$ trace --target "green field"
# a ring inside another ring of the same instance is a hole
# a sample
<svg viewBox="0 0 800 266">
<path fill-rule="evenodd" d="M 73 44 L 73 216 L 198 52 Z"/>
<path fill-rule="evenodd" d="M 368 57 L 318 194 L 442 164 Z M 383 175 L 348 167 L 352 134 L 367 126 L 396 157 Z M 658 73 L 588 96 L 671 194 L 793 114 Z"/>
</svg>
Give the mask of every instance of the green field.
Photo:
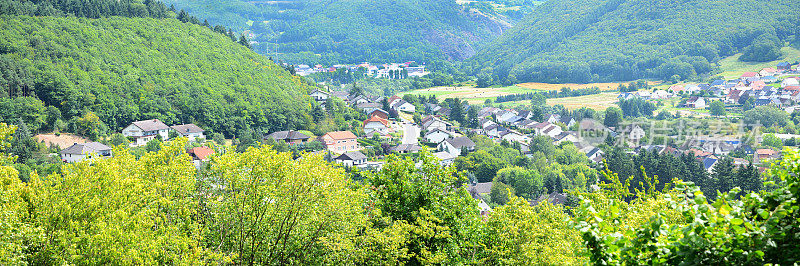
<svg viewBox="0 0 800 266">
<path fill-rule="evenodd" d="M 720 75 L 724 76 L 726 79 L 737 78 L 741 77 L 742 74 L 746 72 L 757 72 L 764 68 L 770 67 L 775 68 L 778 63 L 786 61 L 794 62 L 800 59 L 800 50 L 790 47 L 785 47 L 781 49 L 783 55 L 781 59 L 769 62 L 743 62 L 738 60 L 741 54 L 737 54 L 723 59 L 719 61 L 720 69 Z"/>
</svg>

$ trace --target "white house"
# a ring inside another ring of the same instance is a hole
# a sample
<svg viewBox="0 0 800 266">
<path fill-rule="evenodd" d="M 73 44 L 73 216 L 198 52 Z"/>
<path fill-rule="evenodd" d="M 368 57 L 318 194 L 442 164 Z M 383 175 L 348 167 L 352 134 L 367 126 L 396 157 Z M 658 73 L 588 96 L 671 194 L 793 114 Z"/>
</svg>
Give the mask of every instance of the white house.
<svg viewBox="0 0 800 266">
<path fill-rule="evenodd" d="M 447 131 L 451 125 L 448 123 L 434 116 L 429 115 L 424 118 L 421 122 L 422 130 L 431 131 L 438 129 L 440 130 Z"/>
<path fill-rule="evenodd" d="M 367 120 L 363 122 L 363 129 L 366 136 L 370 137 L 377 133 L 382 136 L 389 135 L 389 121 L 378 116 L 372 116 Z"/>
<path fill-rule="evenodd" d="M 548 136 L 552 138 L 553 138 L 561 134 L 563 131 L 561 127 L 557 125 L 553 124 L 550 124 L 552 125 L 540 131 L 540 134 Z"/>
<path fill-rule="evenodd" d="M 450 133 L 450 132 L 436 128 L 432 130 L 427 132 L 424 136 L 425 141 L 431 143 L 440 143 L 443 141 L 452 137 L 452 133 Z"/>
<path fill-rule="evenodd" d="M 456 138 L 448 139 L 444 141 L 437 146 L 438 150 L 447 152 L 453 155 L 457 156 L 462 155 L 461 152 L 464 148 L 470 151 L 474 150 L 476 145 L 472 140 L 467 137 L 458 137 Z"/>
<path fill-rule="evenodd" d="M 132 145 L 137 146 L 143 145 L 159 136 L 163 140 L 168 140 L 170 127 L 157 119 L 147 120 L 134 122 L 123 130 L 122 134 L 127 137 L 136 138 Z"/>
<path fill-rule="evenodd" d="M 322 91 L 318 89 L 316 89 L 309 94 L 315 101 L 322 102 L 326 101 L 329 97 L 330 96 L 329 93 Z"/>
<path fill-rule="evenodd" d="M 520 133 L 513 130 L 508 130 L 504 132 L 503 131 L 501 138 L 504 140 L 515 142 L 526 143 L 530 142 L 530 137 Z"/>
<path fill-rule="evenodd" d="M 797 78 L 790 77 L 785 79 L 781 82 L 781 87 L 794 86 L 800 85 L 800 83 Z"/>
<path fill-rule="evenodd" d="M 354 151 L 350 152 L 347 152 L 335 158 L 335 161 L 349 167 L 358 166 L 362 165 L 366 163 L 367 163 L 367 158 L 364 154 L 359 151 Z"/>
<path fill-rule="evenodd" d="M 183 125 L 177 125 L 170 127 L 182 136 L 187 138 L 190 141 L 194 141 L 198 139 L 205 139 L 204 133 L 203 129 L 193 124 L 187 124 Z"/>
<path fill-rule="evenodd" d="M 701 109 L 702 109 L 706 107 L 706 102 L 704 98 L 703 97 L 699 97 L 693 96 L 695 97 L 691 97 L 686 103 L 686 107 L 690 108 Z"/>
<path fill-rule="evenodd" d="M 400 111 L 412 113 L 415 112 L 415 106 L 403 100 L 399 100 L 394 103 L 391 107 L 393 109 L 397 111 Z"/>
<path fill-rule="evenodd" d="M 76 143 L 69 147 L 59 152 L 60 157 L 63 162 L 70 163 L 78 162 L 82 161 L 86 159 L 106 157 L 112 156 L 112 148 L 98 142 L 92 142 L 88 143 Z"/>
</svg>

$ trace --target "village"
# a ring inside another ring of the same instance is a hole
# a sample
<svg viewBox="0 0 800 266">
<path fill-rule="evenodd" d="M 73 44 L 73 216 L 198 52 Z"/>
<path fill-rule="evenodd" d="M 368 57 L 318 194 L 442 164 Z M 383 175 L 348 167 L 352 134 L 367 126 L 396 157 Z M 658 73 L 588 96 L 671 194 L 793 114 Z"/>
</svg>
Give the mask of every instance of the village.
<svg viewBox="0 0 800 266">
<path fill-rule="evenodd" d="M 339 64 L 327 67 L 319 64 L 312 66 L 305 64 L 300 64 L 294 67 L 296 74 L 302 76 L 308 76 L 317 73 L 331 73 L 340 70 L 344 70 L 355 73 L 358 72 L 362 73 L 366 76 L 377 78 L 400 79 L 406 78 L 421 77 L 429 74 L 426 69 L 424 64 L 420 65 L 413 61 L 402 63 L 396 63 L 378 64 L 374 65 L 367 62 L 351 65 L 347 65 Z"/>
<path fill-rule="evenodd" d="M 452 166 L 455 160 L 477 150 L 476 138 L 484 138 L 496 143 L 515 148 L 523 155 L 533 159 L 535 152 L 531 147 L 533 139 L 545 137 L 555 146 L 573 145 L 598 169 L 602 168 L 605 153 L 609 146 L 622 146 L 631 154 L 653 152 L 678 156 L 690 154 L 711 174 L 720 159 L 738 153 L 734 161 L 736 166 L 759 165 L 780 158 L 782 150 L 761 144 L 762 136 L 736 135 L 736 132 L 689 133 L 698 126 L 686 125 L 680 129 L 671 128 L 668 133 L 659 133 L 652 122 L 631 119 L 612 126 L 591 117 L 571 117 L 568 112 L 542 114 L 524 107 L 479 106 L 458 102 L 462 106 L 461 114 L 471 113 L 477 125 L 469 127 L 450 120 L 454 110 L 445 104 L 409 102 L 413 97 L 355 95 L 347 91 L 330 91 L 320 88 L 308 94 L 322 109 L 331 100 L 339 100 L 367 116 L 358 129 L 328 132 L 316 137 L 310 131 L 290 130 L 271 132 L 262 136 L 261 142 L 300 148 L 308 154 L 319 154 L 342 167 L 361 171 L 380 170 L 390 154 L 414 158 L 421 150 L 428 149 L 440 162 L 443 167 Z M 707 110 L 713 101 L 720 101 L 732 114 L 749 104 L 751 108 L 762 106 L 774 106 L 790 113 L 797 109 L 796 103 L 800 101 L 800 84 L 795 65 L 781 64 L 774 68 L 765 68 L 758 72 L 747 72 L 738 79 L 713 81 L 709 83 L 672 85 L 665 89 L 642 90 L 618 93 L 618 100 L 640 99 L 673 109 L 675 117 L 693 117 L 706 124 L 715 121 Z M 215 153 L 224 152 L 219 146 L 206 144 L 205 130 L 194 124 L 168 126 L 157 119 L 133 122 L 120 133 L 130 140 L 130 147 L 142 147 L 155 140 L 166 141 L 176 137 L 184 137 L 196 145 L 186 149 L 198 168 L 203 167 Z M 100 142 L 76 143 L 58 153 L 62 161 L 68 163 L 79 162 L 90 158 L 112 156 L 112 148 Z M 470 179 L 469 190 L 479 202 L 483 212 L 490 211 L 488 195 L 492 192 L 492 182 L 481 182 Z M 530 204 L 545 200 L 555 204 L 565 202 L 566 196 L 559 192 L 542 194 Z M 786 140 L 797 136 L 790 134 L 776 134 Z M 667 106 L 661 101 L 670 101 L 672 106 Z"/>
</svg>

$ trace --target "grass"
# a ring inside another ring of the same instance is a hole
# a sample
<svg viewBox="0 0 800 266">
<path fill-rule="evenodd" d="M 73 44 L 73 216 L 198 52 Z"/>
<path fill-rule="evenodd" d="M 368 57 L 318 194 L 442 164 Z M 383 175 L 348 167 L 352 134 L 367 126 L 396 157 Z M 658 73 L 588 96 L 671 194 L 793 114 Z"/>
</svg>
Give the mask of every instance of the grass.
<svg viewBox="0 0 800 266">
<path fill-rule="evenodd" d="M 617 98 L 618 94 L 611 92 L 606 92 L 598 94 L 582 96 L 561 98 L 547 99 L 547 105 L 562 105 L 569 110 L 573 110 L 585 107 L 599 111 L 603 111 L 609 107 L 616 106 Z"/>
<path fill-rule="evenodd" d="M 738 78 L 745 72 L 756 72 L 764 68 L 771 67 L 775 68 L 778 63 L 785 61 L 789 61 L 793 62 L 800 58 L 800 50 L 790 47 L 785 47 L 781 49 L 782 57 L 777 60 L 769 62 L 745 62 L 739 61 L 740 53 L 723 59 L 719 61 L 721 73 L 719 74 L 723 76 L 727 79 Z"/>
<path fill-rule="evenodd" d="M 505 87 L 497 86 L 486 88 L 478 88 L 472 83 L 462 83 L 454 86 L 438 87 L 402 92 L 397 95 L 401 97 L 408 94 L 424 96 L 434 96 L 440 100 L 447 98 L 457 98 L 468 101 L 471 104 L 481 103 L 488 99 L 494 99 L 499 96 L 547 91 L 560 90 L 565 87 L 573 89 L 580 89 L 593 87 L 597 87 L 604 91 L 615 90 L 621 83 L 603 83 L 581 84 L 559 84 L 537 83 L 524 83 Z"/>
</svg>

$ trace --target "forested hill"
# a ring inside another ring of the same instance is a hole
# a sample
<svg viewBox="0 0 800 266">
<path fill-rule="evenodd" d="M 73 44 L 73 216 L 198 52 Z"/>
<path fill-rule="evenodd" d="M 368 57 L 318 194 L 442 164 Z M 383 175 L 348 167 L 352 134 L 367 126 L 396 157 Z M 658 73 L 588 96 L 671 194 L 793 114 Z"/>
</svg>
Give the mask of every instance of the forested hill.
<svg viewBox="0 0 800 266">
<path fill-rule="evenodd" d="M 91 113 L 96 114 L 102 122 L 99 127 L 116 131 L 133 121 L 158 118 L 168 124 L 193 122 L 213 131 L 232 135 L 244 129 L 255 128 L 270 130 L 303 127 L 311 123 L 307 115 L 310 105 L 307 85 L 268 59 L 231 40 L 228 36 L 216 33 L 208 28 L 171 19 L 111 17 L 96 19 L 69 17 L 39 17 L 3 15 L 0 19 L 0 82 L 4 91 L 0 93 L 0 103 L 4 109 L 0 122 L 15 122 L 17 118 L 23 118 L 35 131 L 41 128 L 44 119 L 54 119 L 51 115 L 43 115 L 45 106 L 56 106 L 69 125 L 77 127 L 93 121 Z"/>
<path fill-rule="evenodd" d="M 327 64 L 365 62 L 404 62 L 410 60 L 421 62 L 451 59 L 460 60 L 472 56 L 480 45 L 502 33 L 509 24 L 463 7 L 452 0 L 345 0 L 338 1 L 324 0 L 250 1 L 234 0 L 167 0 L 167 4 L 174 4 L 210 21 L 252 33 L 257 43 L 254 47 L 257 52 L 273 54 L 278 50 L 278 59 L 292 63 L 318 63 Z"/>
<path fill-rule="evenodd" d="M 795 37 L 799 29 L 797 15 L 800 8 L 796 1 L 787 0 L 769 1 L 743 0 L 723 0 L 717 1 L 693 0 L 558 0 L 539 5 L 524 21 L 483 49 L 466 64 L 474 74 L 493 75 L 502 82 L 540 81 L 547 82 L 581 82 L 619 80 L 630 80 L 643 77 L 663 79 L 677 78 L 684 79 L 711 71 L 720 58 L 742 52 L 747 60 L 764 61 L 777 59 L 777 49 L 787 42 L 797 43 Z"/>
</svg>

